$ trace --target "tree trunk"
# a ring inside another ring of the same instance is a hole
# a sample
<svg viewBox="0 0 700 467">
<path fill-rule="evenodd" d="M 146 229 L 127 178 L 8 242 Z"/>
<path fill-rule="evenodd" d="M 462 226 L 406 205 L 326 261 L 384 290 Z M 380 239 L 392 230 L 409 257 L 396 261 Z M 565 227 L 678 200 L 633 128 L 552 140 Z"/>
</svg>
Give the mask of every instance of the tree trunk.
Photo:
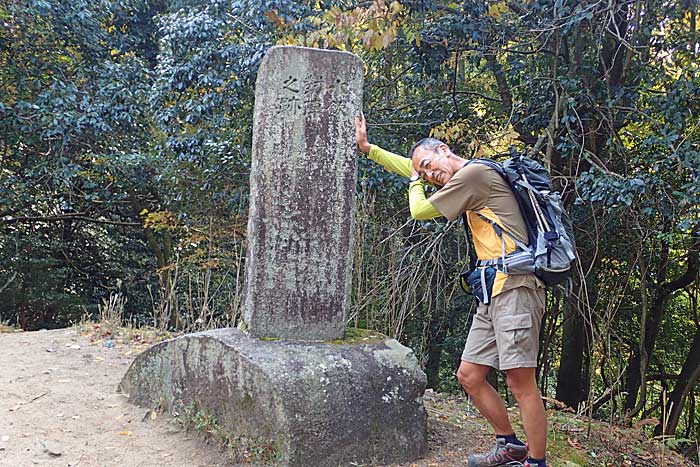
<svg viewBox="0 0 700 467">
<path fill-rule="evenodd" d="M 181 325 L 177 300 L 175 292 L 173 273 L 168 269 L 171 265 L 172 243 L 172 235 L 168 232 L 163 232 L 160 241 L 153 229 L 144 226 L 144 233 L 147 243 L 155 257 L 157 262 L 157 272 L 160 282 L 160 300 L 166 300 L 169 313 L 168 320 L 168 325 L 170 329 L 180 329 Z M 145 207 L 134 192 L 129 194 L 132 211 L 135 218 L 141 221 L 140 214 Z"/>
<path fill-rule="evenodd" d="M 493 75 L 496 82 L 501 99 L 502 111 L 507 115 L 511 114 L 513 103 L 513 98 L 511 90 L 507 82 L 505 73 L 498 61 L 495 53 L 487 53 L 485 56 L 488 66 Z M 532 134 L 528 132 L 521 121 L 512 122 L 514 128 L 518 134 L 518 138 L 527 145 L 531 146 L 535 144 L 537 140 Z"/>
<path fill-rule="evenodd" d="M 540 343 L 540 347 L 538 356 L 536 374 L 542 396 L 547 396 L 548 380 L 551 368 L 552 360 L 550 357 L 551 345 L 559 328 L 558 324 L 562 303 L 561 294 L 557 291 L 552 291 L 551 304 L 549 308 L 545 313 L 542 322 L 539 339 Z"/>
<path fill-rule="evenodd" d="M 669 245 L 662 242 L 659 266 L 657 273 L 660 283 L 657 287 L 656 295 L 645 324 L 645 342 L 644 349 L 647 355 L 651 358 L 660 329 L 660 325 L 664 314 L 666 301 L 674 292 L 689 285 L 697 278 L 698 266 L 698 248 L 700 244 L 700 239 L 696 238 L 690 248 L 687 257 L 687 268 L 684 274 L 675 280 L 663 282 L 667 276 L 668 266 Z M 626 386 L 627 396 L 624 407 L 629 412 L 638 407 L 637 399 L 641 383 L 641 367 L 642 361 L 640 349 L 635 349 L 632 353 L 628 364 Z"/>
<path fill-rule="evenodd" d="M 433 313 L 430 324 L 430 341 L 428 347 L 428 356 L 425 368 L 427 379 L 427 387 L 438 391 L 439 383 L 439 374 L 442 351 L 447 332 L 447 327 L 442 322 L 443 320 L 439 313 Z"/>
<path fill-rule="evenodd" d="M 681 417 L 685 404 L 686 398 L 697 382 L 700 377 L 700 329 L 696 330 L 695 336 L 676 384 L 666 403 L 666 412 L 668 415 L 665 428 L 662 424 L 656 426 L 654 434 L 657 435 L 663 434 L 670 435 L 674 435 Z"/>
<path fill-rule="evenodd" d="M 572 303 L 564 307 L 564 317 L 562 335 L 562 351 L 555 398 L 573 409 L 577 409 L 579 404 L 586 399 L 588 391 L 588 381 L 584 381 L 584 361 L 588 356 L 586 341 L 586 324 L 581 312 Z"/>
</svg>

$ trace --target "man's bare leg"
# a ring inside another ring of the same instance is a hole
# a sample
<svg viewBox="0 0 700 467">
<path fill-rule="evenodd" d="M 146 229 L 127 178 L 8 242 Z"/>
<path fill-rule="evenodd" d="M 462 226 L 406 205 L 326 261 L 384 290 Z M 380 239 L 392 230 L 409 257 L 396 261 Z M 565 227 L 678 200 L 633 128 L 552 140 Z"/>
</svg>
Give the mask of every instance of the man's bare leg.
<svg viewBox="0 0 700 467">
<path fill-rule="evenodd" d="M 546 452 L 546 444 L 547 424 L 546 413 L 539 390 L 536 383 L 535 372 L 535 368 L 520 368 L 516 369 L 507 370 L 507 383 L 512 393 L 519 405 L 522 418 L 527 437 L 530 457 L 538 459 L 545 458 Z"/>
<path fill-rule="evenodd" d="M 493 428 L 496 435 L 509 435 L 515 433 L 508 417 L 505 405 L 498 394 L 492 386 L 488 383 L 486 379 L 491 367 L 483 365 L 462 361 L 457 372 L 457 377 L 464 390 L 469 394 L 480 413 L 486 418 Z"/>
</svg>

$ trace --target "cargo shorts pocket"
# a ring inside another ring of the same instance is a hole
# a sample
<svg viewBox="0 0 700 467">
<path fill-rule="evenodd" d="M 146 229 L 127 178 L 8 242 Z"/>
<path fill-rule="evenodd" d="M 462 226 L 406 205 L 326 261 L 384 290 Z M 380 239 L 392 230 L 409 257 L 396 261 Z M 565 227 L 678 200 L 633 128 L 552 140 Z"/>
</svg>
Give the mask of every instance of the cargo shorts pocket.
<svg viewBox="0 0 700 467">
<path fill-rule="evenodd" d="M 528 339 L 532 325 L 532 319 L 531 314 L 527 313 L 503 316 L 500 319 L 500 330 L 505 336 L 508 339 L 515 345 L 516 345 Z"/>
</svg>

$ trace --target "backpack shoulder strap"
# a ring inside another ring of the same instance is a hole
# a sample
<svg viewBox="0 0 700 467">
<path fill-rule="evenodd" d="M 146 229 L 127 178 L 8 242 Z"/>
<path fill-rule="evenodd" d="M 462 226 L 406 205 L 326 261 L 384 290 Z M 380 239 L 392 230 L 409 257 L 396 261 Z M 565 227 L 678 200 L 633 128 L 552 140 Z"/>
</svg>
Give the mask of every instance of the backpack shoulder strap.
<svg viewBox="0 0 700 467">
<path fill-rule="evenodd" d="M 480 164 L 485 165 L 495 170 L 499 173 L 513 193 L 515 193 L 508 177 L 502 165 L 499 163 L 490 159 L 484 158 L 479 158 L 475 159 L 472 159 L 465 163 L 465 166 L 472 164 Z M 503 232 L 515 242 L 516 246 L 526 251 L 529 251 L 529 247 L 525 245 L 502 227 L 490 219 L 486 217 L 477 210 L 473 211 L 484 221 L 492 225 L 499 238 L 502 238 Z M 466 224 L 466 215 L 465 217 L 465 226 Z M 517 202 L 517 195 L 516 200 Z"/>
<path fill-rule="evenodd" d="M 475 164 L 480 164 L 485 165 L 495 170 L 503 177 L 507 180 L 507 176 L 503 167 L 501 164 L 493 160 L 486 158 L 477 158 L 475 159 L 471 159 L 464 164 L 464 166 Z"/>
<path fill-rule="evenodd" d="M 461 214 L 462 221 L 467 241 L 469 261 L 469 270 L 471 271 L 475 269 L 477 263 L 477 259 L 475 251 L 474 244 L 472 240 L 468 225 L 468 220 L 465 212 Z"/>
<path fill-rule="evenodd" d="M 513 194 L 524 220 L 528 235 L 527 243 L 530 245 L 534 245 L 536 238 L 536 231 L 530 224 L 526 215 L 527 211 L 523 199 L 519 196 L 517 191 L 503 165 L 490 159 L 484 158 L 470 159 L 465 165 L 476 163 L 483 164 L 497 171 L 500 175 Z M 511 161 L 515 160 L 515 156 L 505 162 L 507 165 Z M 535 188 L 528 184 L 527 189 L 530 190 Z M 518 180 L 518 184 L 522 184 L 522 181 Z M 512 235 L 508 234 L 513 239 L 514 239 Z"/>
<path fill-rule="evenodd" d="M 499 238 L 503 241 L 503 234 L 507 235 L 514 243 L 516 246 L 524 251 L 530 252 L 531 248 L 516 238 L 516 237 L 506 230 L 496 222 L 483 215 L 480 211 L 472 211 L 481 219 L 492 226 L 495 232 Z M 502 247 L 505 248 L 505 246 Z"/>
</svg>

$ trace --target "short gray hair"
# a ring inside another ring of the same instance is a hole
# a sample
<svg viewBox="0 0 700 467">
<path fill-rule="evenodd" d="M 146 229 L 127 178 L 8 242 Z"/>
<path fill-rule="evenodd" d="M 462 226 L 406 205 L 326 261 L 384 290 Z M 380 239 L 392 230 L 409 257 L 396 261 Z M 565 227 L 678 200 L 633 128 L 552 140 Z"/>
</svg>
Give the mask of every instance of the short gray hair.
<svg viewBox="0 0 700 467">
<path fill-rule="evenodd" d="M 428 150 L 435 152 L 440 145 L 445 143 L 438 139 L 429 137 L 421 139 L 414 144 L 409 151 L 408 155 L 411 159 L 416 148 L 421 147 Z"/>
</svg>

